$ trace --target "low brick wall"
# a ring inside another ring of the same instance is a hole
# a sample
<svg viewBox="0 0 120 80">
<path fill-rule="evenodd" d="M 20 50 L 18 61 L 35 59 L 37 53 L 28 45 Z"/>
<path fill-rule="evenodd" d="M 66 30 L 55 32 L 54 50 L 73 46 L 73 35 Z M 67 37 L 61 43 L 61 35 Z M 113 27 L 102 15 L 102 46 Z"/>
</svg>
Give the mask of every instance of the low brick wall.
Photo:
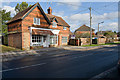
<svg viewBox="0 0 120 80">
<path fill-rule="evenodd" d="M 99 44 L 105 44 L 106 40 L 106 38 L 99 38 Z"/>
<path fill-rule="evenodd" d="M 83 45 L 89 45 L 90 43 L 90 38 L 80 38 L 81 43 L 81 47 Z"/>
</svg>

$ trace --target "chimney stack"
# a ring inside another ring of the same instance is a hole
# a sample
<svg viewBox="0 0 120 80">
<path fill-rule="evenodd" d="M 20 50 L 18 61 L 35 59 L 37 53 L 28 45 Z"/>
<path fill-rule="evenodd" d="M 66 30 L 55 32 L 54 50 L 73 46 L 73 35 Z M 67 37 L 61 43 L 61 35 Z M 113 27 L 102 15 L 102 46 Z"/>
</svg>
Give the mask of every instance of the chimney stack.
<svg viewBox="0 0 120 80">
<path fill-rule="evenodd" d="M 48 14 L 52 14 L 52 10 L 50 6 L 47 10 L 48 12 Z"/>
</svg>

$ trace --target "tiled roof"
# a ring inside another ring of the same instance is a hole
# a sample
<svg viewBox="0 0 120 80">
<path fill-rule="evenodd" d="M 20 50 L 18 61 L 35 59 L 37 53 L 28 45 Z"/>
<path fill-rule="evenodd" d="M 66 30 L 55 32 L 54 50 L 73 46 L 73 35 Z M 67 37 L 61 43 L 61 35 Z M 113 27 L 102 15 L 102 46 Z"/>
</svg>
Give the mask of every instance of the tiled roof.
<svg viewBox="0 0 120 80">
<path fill-rule="evenodd" d="M 90 31 L 90 27 L 86 26 L 87 25 L 82 25 L 82 26 L 75 30 L 76 31 Z M 92 28 L 92 31 L 94 31 L 96 30 Z"/>
<path fill-rule="evenodd" d="M 17 20 L 21 20 L 20 19 L 22 20 L 25 15 L 31 10 L 32 10 L 33 7 L 37 5 L 40 6 L 41 10 L 42 11 L 44 16 L 45 16 L 47 21 L 50 23 L 51 23 L 54 18 L 56 18 L 58 22 L 58 25 L 66 26 L 67 27 L 71 27 L 60 17 L 49 14 L 45 14 L 41 7 L 39 3 L 37 3 L 35 4 L 30 7 L 29 7 L 26 9 L 16 14 L 11 20 L 7 22 L 7 24 Z"/>
<path fill-rule="evenodd" d="M 45 15 L 48 17 L 49 21 L 53 22 L 52 21 L 55 17 L 58 22 L 58 25 L 67 26 L 65 27 L 70 27 L 62 18 L 54 15 L 48 14 Z"/>
<path fill-rule="evenodd" d="M 16 14 L 11 20 L 6 23 L 8 23 L 21 19 L 22 19 L 23 16 L 35 5 L 37 4 L 35 4 L 33 5 L 30 7 L 29 7 L 22 11 Z"/>
<path fill-rule="evenodd" d="M 32 34 L 36 35 L 34 34 L 39 35 L 48 35 L 46 34 L 55 35 L 49 30 L 43 30 L 33 29 L 32 32 Z"/>
</svg>

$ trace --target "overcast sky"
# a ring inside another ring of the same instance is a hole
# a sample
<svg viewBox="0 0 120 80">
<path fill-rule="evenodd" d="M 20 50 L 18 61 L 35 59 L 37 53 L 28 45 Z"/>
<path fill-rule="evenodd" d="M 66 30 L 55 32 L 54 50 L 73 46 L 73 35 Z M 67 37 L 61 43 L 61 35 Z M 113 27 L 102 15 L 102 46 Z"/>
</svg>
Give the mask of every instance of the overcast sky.
<svg viewBox="0 0 120 80">
<path fill-rule="evenodd" d="M 48 6 L 49 8 L 50 6 L 53 10 L 52 14 L 55 15 L 62 17 L 71 27 L 70 28 L 71 31 L 73 32 L 78 28 L 84 24 L 86 24 L 88 26 L 90 25 L 89 21 L 91 20 L 89 20 L 90 16 L 89 13 L 90 13 L 89 9 L 90 5 L 92 9 L 92 28 L 94 28 L 97 32 L 98 23 L 102 22 L 103 21 L 105 22 L 102 24 L 100 24 L 100 30 L 105 31 L 103 30 L 107 30 L 118 31 L 118 2 L 78 2 L 80 1 L 74 2 L 66 2 L 62 1 L 64 2 L 39 2 L 45 13 L 47 13 Z M 12 17 L 16 14 L 14 9 L 18 2 L 3 2 L 2 4 L 2 8 L 8 11 L 11 11 L 11 15 Z M 28 2 L 29 6 L 30 4 L 32 5 L 36 3 L 37 2 Z M 19 3 L 21 3 L 20 1 Z"/>
</svg>

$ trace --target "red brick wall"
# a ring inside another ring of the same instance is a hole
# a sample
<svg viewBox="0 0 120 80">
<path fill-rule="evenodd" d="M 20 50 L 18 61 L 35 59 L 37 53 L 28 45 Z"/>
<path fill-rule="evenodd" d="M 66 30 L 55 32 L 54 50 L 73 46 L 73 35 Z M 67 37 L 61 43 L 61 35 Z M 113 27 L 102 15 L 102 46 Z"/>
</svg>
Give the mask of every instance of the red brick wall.
<svg viewBox="0 0 120 80">
<path fill-rule="evenodd" d="M 68 37 L 68 42 L 69 40 L 69 36 L 70 30 L 68 26 L 66 30 L 63 30 L 63 26 L 58 26 L 55 28 L 51 27 L 53 26 L 51 24 L 49 28 L 52 29 L 59 29 L 60 31 L 58 37 L 58 45 L 66 45 L 68 44 L 63 44 L 62 41 L 62 36 L 67 37 Z"/>
<path fill-rule="evenodd" d="M 21 49 L 22 47 L 22 41 L 21 43 L 22 37 L 21 32 L 22 30 L 21 21 L 16 21 L 16 22 L 8 24 L 8 32 L 18 32 L 20 33 L 8 34 L 8 45 L 12 47 L 19 48 Z"/>
<path fill-rule="evenodd" d="M 17 31 L 21 31 L 23 29 L 21 28 L 22 26 L 21 27 L 22 22 L 20 21 L 16 21 L 16 22 L 8 24 L 8 32 Z"/>
<path fill-rule="evenodd" d="M 21 33 L 16 33 L 14 34 L 9 34 L 8 37 L 8 45 L 12 47 L 19 48 L 21 49 L 22 47 L 22 43 L 21 38 L 22 40 L 21 36 L 22 38 Z"/>
<path fill-rule="evenodd" d="M 42 14 L 38 8 L 37 6 L 34 10 L 31 10 L 33 11 L 29 13 L 29 16 L 28 14 L 22 22 L 22 27 L 23 25 L 22 30 L 22 49 L 26 49 L 29 50 L 30 48 L 30 31 L 28 29 L 29 26 L 32 27 L 44 28 L 48 28 L 49 26 L 49 25 L 46 20 L 44 16 Z M 40 25 L 34 25 L 33 23 L 34 17 L 39 18 L 40 18 Z"/>
</svg>

